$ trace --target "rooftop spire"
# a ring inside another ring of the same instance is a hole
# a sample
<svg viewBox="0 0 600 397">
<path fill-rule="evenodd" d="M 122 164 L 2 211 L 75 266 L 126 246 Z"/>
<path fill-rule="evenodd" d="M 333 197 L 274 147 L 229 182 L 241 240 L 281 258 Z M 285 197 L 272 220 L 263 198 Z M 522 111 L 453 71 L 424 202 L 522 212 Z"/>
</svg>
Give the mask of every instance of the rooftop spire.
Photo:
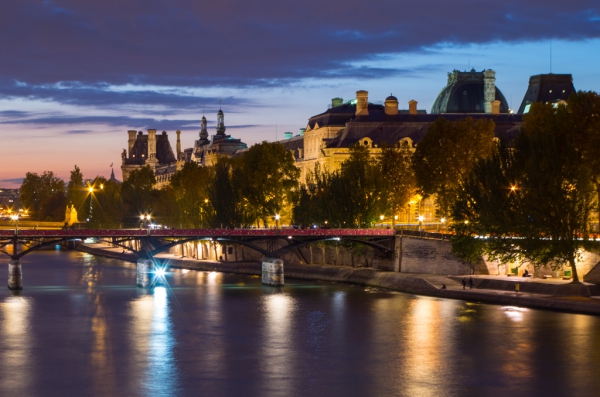
<svg viewBox="0 0 600 397">
<path fill-rule="evenodd" d="M 225 128 L 224 119 L 224 115 L 221 109 L 220 108 L 217 114 L 217 128 L 216 126 L 217 131 L 217 135 L 221 136 L 225 134 L 226 126 Z M 220 99 L 219 102 L 221 102 Z"/>
</svg>

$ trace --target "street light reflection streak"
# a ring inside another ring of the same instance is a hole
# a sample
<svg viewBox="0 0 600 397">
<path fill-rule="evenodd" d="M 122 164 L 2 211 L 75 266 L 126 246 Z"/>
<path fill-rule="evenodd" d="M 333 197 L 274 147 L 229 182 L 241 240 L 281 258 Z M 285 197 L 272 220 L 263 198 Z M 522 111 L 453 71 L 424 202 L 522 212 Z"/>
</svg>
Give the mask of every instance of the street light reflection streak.
<svg viewBox="0 0 600 397">
<path fill-rule="evenodd" d="M 447 353 L 448 346 L 443 343 L 445 339 L 443 333 L 448 331 L 443 325 L 445 315 L 439 302 L 429 299 L 418 299 L 411 302 L 412 306 L 409 314 L 412 318 L 407 335 L 411 343 L 407 345 L 410 352 L 407 356 L 407 367 L 411 369 L 408 375 L 413 381 L 409 383 L 408 395 L 427 395 L 432 396 L 445 394 L 437 388 L 444 383 L 437 378 L 444 377 L 444 357 Z"/>
<path fill-rule="evenodd" d="M 293 345 L 291 338 L 291 325 L 294 309 L 294 300 L 291 296 L 281 293 L 275 293 L 264 296 L 265 327 L 263 347 L 263 354 L 266 372 L 265 376 L 267 384 L 278 394 L 285 395 L 294 395 L 293 386 L 289 374 L 293 373 L 292 363 L 294 362 Z"/>
<path fill-rule="evenodd" d="M 30 372 L 32 368 L 31 357 L 32 357 L 30 327 L 30 317 L 32 310 L 31 303 L 27 298 L 13 296 L 15 297 L 8 297 L 4 302 L 0 302 L 0 310 L 2 322 L 2 348 L 0 351 L 0 357 L 3 363 L 3 367 L 9 369 L 0 373 L 0 395 L 33 395 L 29 388 L 32 376 Z"/>
<path fill-rule="evenodd" d="M 133 301 L 131 305 L 132 315 L 132 343 L 137 355 L 145 358 L 145 362 L 138 368 L 134 368 L 134 375 L 141 377 L 136 383 L 143 385 L 145 395 L 168 395 L 177 389 L 177 378 L 178 370 L 176 366 L 174 355 L 174 338 L 172 334 L 172 323 L 170 318 L 168 292 L 164 286 L 157 286 L 152 291 L 152 295 L 145 295 Z"/>
</svg>

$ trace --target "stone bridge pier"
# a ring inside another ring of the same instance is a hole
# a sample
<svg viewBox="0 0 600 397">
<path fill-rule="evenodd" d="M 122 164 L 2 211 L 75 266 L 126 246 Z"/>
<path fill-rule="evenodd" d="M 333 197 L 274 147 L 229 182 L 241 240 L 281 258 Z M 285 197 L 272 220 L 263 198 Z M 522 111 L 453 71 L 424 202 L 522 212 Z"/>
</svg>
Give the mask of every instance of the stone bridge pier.
<svg viewBox="0 0 600 397">
<path fill-rule="evenodd" d="M 136 269 L 136 287 L 147 288 L 151 286 L 154 280 L 155 276 L 155 267 L 153 261 L 150 259 L 141 259 L 143 258 L 137 260 Z"/>
<path fill-rule="evenodd" d="M 9 262 L 8 269 L 8 288 L 11 290 L 23 290 L 22 267 L 20 261 L 17 259 L 13 259 Z"/>
<path fill-rule="evenodd" d="M 284 263 L 281 259 L 275 258 L 271 258 L 265 257 L 262 262 L 262 284 L 272 286 L 284 286 Z"/>
</svg>

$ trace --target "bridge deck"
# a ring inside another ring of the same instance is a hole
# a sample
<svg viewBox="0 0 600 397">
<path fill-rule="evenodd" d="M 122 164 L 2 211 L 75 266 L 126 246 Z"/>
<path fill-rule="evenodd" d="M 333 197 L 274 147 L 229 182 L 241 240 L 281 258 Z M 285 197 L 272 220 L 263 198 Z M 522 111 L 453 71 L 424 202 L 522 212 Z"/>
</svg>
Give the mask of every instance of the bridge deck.
<svg viewBox="0 0 600 397">
<path fill-rule="evenodd" d="M 92 229 L 62 229 L 60 230 L 0 230 L 0 237 L 57 237 L 71 237 L 75 238 L 98 237 L 142 237 L 146 236 L 159 237 L 200 237 L 204 238 L 233 237 L 271 237 L 275 236 L 308 237 L 350 237 L 393 236 L 396 231 L 389 229 L 104 229 L 100 230 Z"/>
</svg>

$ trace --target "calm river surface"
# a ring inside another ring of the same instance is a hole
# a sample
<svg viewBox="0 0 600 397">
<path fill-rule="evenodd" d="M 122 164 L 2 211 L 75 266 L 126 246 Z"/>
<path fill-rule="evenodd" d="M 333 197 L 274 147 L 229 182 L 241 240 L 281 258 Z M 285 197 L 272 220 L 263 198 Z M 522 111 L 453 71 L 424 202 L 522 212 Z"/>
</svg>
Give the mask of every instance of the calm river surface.
<svg viewBox="0 0 600 397">
<path fill-rule="evenodd" d="M 40 252 L 23 257 L 24 290 L 19 297 L 0 287 L 0 396 L 412 396 L 600 396 L 600 317 L 557 313 L 430 298 L 342 284 L 314 283 L 290 280 L 284 289 L 262 287 L 258 278 L 217 273 L 175 270 L 167 275 L 165 285 L 146 292 L 135 287 L 135 269 L 133 265 L 76 252 Z M 6 283 L 6 265 L 3 271 L 0 280 Z"/>
</svg>

